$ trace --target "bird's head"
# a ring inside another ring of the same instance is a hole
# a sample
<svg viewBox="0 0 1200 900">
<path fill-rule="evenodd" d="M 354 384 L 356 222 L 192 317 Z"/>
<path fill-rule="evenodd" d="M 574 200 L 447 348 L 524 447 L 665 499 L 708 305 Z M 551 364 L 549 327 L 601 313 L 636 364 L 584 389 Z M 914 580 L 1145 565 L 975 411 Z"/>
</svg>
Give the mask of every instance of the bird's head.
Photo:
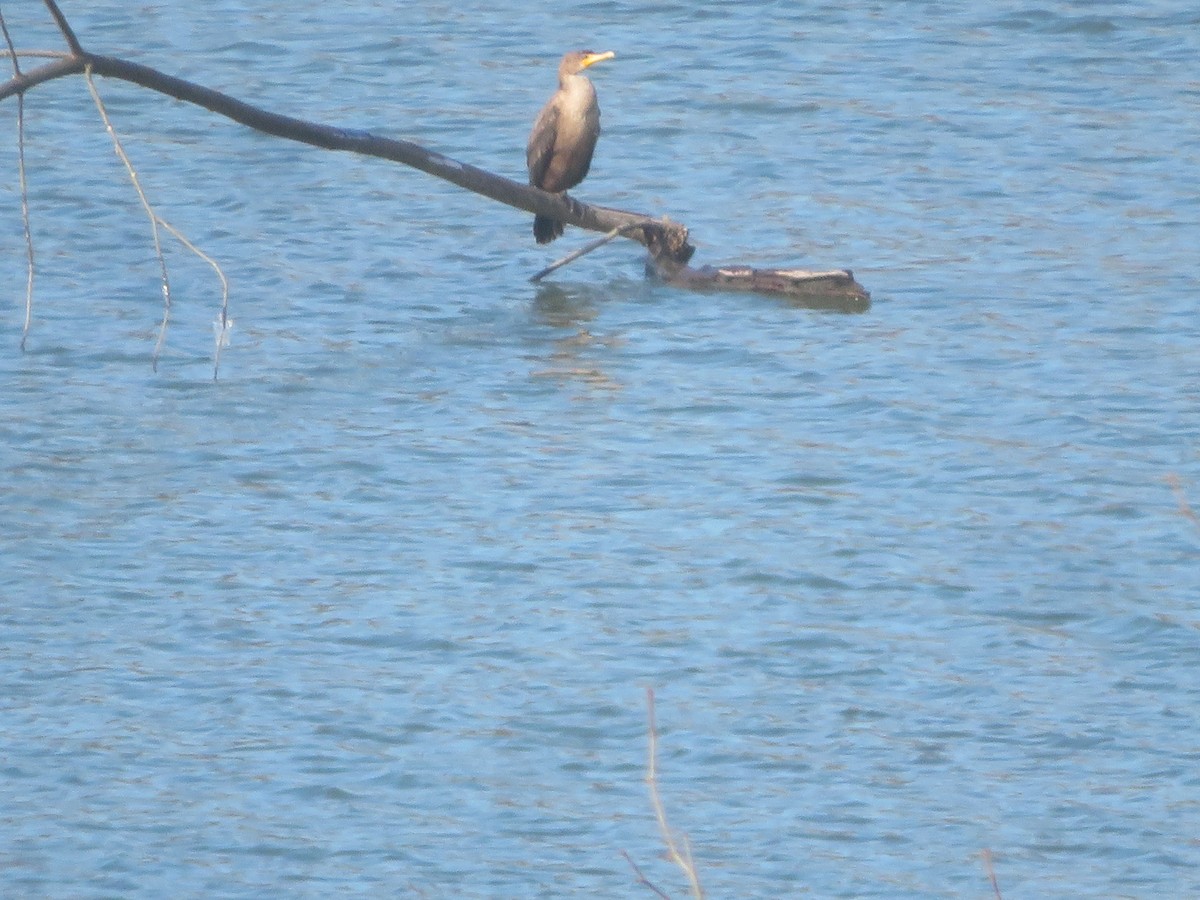
<svg viewBox="0 0 1200 900">
<path fill-rule="evenodd" d="M 569 52 L 564 56 L 560 65 L 560 75 L 567 75 L 577 74 L 599 62 L 614 58 L 616 54 L 612 51 L 598 52 L 588 50 Z"/>
</svg>

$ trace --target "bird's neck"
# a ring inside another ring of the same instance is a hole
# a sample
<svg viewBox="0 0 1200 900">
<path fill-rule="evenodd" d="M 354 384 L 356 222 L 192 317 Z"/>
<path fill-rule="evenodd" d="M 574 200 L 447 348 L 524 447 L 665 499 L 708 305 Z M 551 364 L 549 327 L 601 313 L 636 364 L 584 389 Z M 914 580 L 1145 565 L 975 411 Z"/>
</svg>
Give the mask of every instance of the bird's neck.
<svg viewBox="0 0 1200 900">
<path fill-rule="evenodd" d="M 561 89 L 570 92 L 586 91 L 592 87 L 590 80 L 584 75 L 576 73 L 560 76 L 559 83 Z"/>
</svg>

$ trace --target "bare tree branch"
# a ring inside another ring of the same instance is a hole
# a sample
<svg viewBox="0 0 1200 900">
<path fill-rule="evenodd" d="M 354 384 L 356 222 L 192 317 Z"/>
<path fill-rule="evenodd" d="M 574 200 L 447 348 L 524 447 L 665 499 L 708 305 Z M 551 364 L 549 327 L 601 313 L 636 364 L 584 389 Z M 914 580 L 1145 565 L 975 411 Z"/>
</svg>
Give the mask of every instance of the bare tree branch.
<svg viewBox="0 0 1200 900">
<path fill-rule="evenodd" d="M 72 53 L 77 56 L 85 55 L 83 49 L 70 25 L 54 0 L 43 0 L 63 35 L 66 42 Z"/>
<path fill-rule="evenodd" d="M 602 237 L 597 239 L 582 247 L 575 250 L 544 268 L 530 278 L 530 282 L 537 282 L 558 269 L 605 245 L 633 228 L 640 227 L 640 223 L 631 223 L 623 227 L 614 229 Z"/>
<path fill-rule="evenodd" d="M 804 306 L 824 306 L 859 312 L 869 307 L 869 295 L 847 270 L 820 273 L 797 269 L 754 269 L 744 266 L 691 268 L 687 265 L 694 252 L 686 226 L 644 214 L 585 204 L 564 194 L 551 194 L 428 150 L 412 142 L 379 136 L 363 130 L 333 127 L 265 110 L 223 93 L 137 63 L 84 50 L 54 0 L 44 0 L 70 48 L 70 54 L 27 72 L 18 71 L 0 87 L 0 101 L 25 92 L 47 81 L 91 70 L 92 74 L 123 80 L 207 109 L 261 132 L 325 149 L 355 153 L 402 163 L 494 200 L 533 214 L 551 217 L 588 230 L 619 233 L 648 247 L 651 273 L 671 284 L 691 289 L 748 291 L 786 297 Z"/>
<path fill-rule="evenodd" d="M 505 204 L 531 213 L 551 216 L 578 227 L 605 232 L 634 225 L 641 226 L 626 232 L 644 244 L 648 243 L 647 231 L 654 231 L 661 247 L 670 248 L 681 257 L 690 257 L 693 248 L 687 243 L 687 229 L 675 223 L 660 223 L 643 214 L 586 205 L 564 195 L 548 193 L 423 148 L 412 142 L 379 136 L 366 131 L 333 127 L 268 111 L 212 89 L 167 74 L 144 65 L 112 57 L 84 53 L 52 62 L 12 79 L 0 88 L 0 100 L 53 79 L 83 72 L 89 64 L 93 74 L 120 79 L 213 111 L 248 127 L 267 134 L 331 150 L 343 151 L 399 162 Z"/>
</svg>

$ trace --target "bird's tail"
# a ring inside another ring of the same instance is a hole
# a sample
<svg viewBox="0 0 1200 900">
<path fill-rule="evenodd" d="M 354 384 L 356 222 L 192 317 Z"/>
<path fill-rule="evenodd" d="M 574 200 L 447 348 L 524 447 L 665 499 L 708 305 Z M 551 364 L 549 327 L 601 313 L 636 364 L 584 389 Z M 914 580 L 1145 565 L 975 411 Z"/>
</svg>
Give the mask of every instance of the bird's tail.
<svg viewBox="0 0 1200 900">
<path fill-rule="evenodd" d="M 534 218 L 533 233 L 538 244 L 548 244 L 564 233 L 564 223 L 560 220 L 538 215 Z"/>
</svg>

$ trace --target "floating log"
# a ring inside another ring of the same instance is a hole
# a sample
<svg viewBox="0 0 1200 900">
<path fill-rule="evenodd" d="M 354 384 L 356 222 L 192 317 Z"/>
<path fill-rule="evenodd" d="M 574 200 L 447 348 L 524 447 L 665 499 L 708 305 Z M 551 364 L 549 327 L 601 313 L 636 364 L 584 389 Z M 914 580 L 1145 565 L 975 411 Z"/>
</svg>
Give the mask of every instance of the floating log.
<svg viewBox="0 0 1200 900">
<path fill-rule="evenodd" d="M 795 305 L 812 309 L 823 309 L 860 313 L 870 309 L 870 295 L 855 279 L 851 270 L 816 271 L 800 269 L 756 268 L 740 265 L 691 267 L 657 259 L 651 255 L 646 267 L 651 274 L 672 285 L 698 291 L 741 291 L 784 298 Z"/>
</svg>

